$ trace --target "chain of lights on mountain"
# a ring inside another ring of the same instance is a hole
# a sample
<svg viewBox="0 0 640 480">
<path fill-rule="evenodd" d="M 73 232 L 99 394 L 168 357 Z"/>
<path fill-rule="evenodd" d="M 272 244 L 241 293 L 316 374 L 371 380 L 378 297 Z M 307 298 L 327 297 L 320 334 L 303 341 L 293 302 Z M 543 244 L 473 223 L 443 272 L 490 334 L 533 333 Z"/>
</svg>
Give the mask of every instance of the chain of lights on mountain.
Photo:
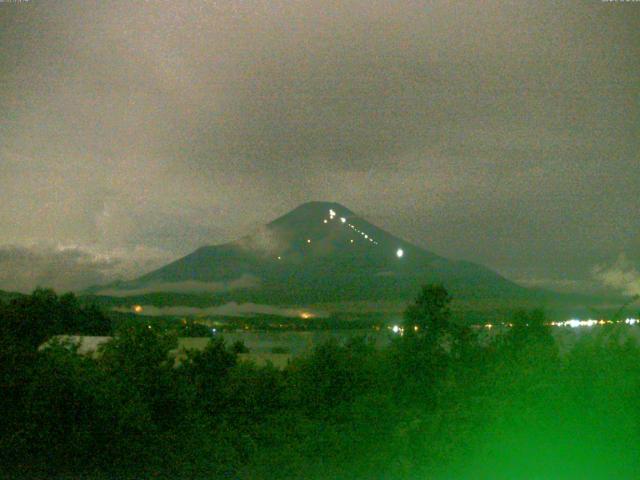
<svg viewBox="0 0 640 480">
<path fill-rule="evenodd" d="M 379 244 L 374 238 L 367 233 L 359 229 L 355 225 L 348 223 L 346 217 L 339 217 L 340 223 L 344 224 L 353 230 L 360 235 L 366 240 L 375 245 Z M 336 212 L 332 208 L 329 211 L 329 219 L 323 219 L 323 224 L 328 224 L 329 222 L 334 220 L 337 216 Z M 398 248 L 396 251 L 397 258 L 402 258 L 404 255 L 404 251 L 402 248 Z M 311 244 L 312 241 L 309 237 L 306 241 L 307 244 Z M 282 260 L 282 256 L 277 256 L 277 260 Z M 350 243 L 355 243 L 353 239 L 350 239 Z"/>
<path fill-rule="evenodd" d="M 379 245 L 377 241 L 367 233 L 359 229 L 355 225 L 348 223 L 346 217 L 340 217 L 340 223 L 344 224 L 362 236 L 366 240 L 375 245 Z M 336 213 L 333 209 L 329 209 L 329 220 L 325 219 L 322 222 L 326 224 L 328 221 L 332 221 L 337 217 Z M 401 259 L 404 255 L 404 252 L 402 248 L 398 248 L 396 252 L 396 256 Z M 350 243 L 354 243 L 354 239 L 350 239 Z"/>
</svg>

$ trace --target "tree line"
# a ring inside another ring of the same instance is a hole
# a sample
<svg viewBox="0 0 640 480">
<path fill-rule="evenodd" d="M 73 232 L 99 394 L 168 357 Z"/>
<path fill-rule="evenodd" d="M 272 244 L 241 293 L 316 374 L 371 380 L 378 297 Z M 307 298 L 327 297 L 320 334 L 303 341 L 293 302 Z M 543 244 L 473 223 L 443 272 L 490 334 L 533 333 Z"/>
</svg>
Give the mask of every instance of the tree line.
<svg viewBox="0 0 640 480">
<path fill-rule="evenodd" d="M 449 294 L 441 285 L 427 285 L 405 312 L 404 334 L 382 349 L 376 349 L 366 337 L 325 343 L 306 356 L 296 358 L 283 370 L 238 361 L 236 349 L 215 337 L 203 351 L 187 351 L 179 364 L 170 353 L 177 345 L 176 335 L 134 324 L 123 325 L 95 357 L 78 355 L 73 344 L 56 341 L 39 348 L 51 336 L 63 333 L 109 332 L 108 317 L 94 307 L 81 306 L 74 297 L 42 290 L 0 306 L 0 473 L 2 478 L 173 479 L 404 479 L 633 478 L 640 468 L 637 442 L 640 424 L 636 403 L 640 395 L 640 349 L 620 324 L 584 336 L 563 355 L 541 312 L 516 312 L 511 329 L 487 339 L 452 320 Z"/>
</svg>

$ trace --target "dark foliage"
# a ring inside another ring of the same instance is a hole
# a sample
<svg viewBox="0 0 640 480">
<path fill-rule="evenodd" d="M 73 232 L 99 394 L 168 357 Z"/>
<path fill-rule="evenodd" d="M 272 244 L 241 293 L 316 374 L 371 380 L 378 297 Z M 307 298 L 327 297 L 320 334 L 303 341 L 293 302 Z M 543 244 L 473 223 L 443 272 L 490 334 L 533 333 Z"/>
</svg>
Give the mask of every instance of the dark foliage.
<svg viewBox="0 0 640 480">
<path fill-rule="evenodd" d="M 93 335 L 109 335 L 111 331 L 111 321 L 100 309 L 92 305 L 82 306 L 75 295 L 70 292 L 58 297 L 52 290 L 44 289 L 36 289 L 32 295 L 14 298 L 8 304 L 0 306 L 0 335 L 6 338 L 12 338 L 16 342 L 26 343 L 32 347 L 36 347 L 53 335 L 66 334 Z"/>
<path fill-rule="evenodd" d="M 176 337 L 139 324 L 124 328 L 93 357 L 78 354 L 73 344 L 54 340 L 38 351 L 37 346 L 62 325 L 77 325 L 87 310 L 73 300 L 42 290 L 16 304 L 0 305 L 3 322 L 16 330 L 3 329 L 0 338 L 0 478 L 165 479 L 428 479 L 637 478 L 640 462 L 638 439 L 640 416 L 635 406 L 640 394 L 640 349 L 631 339 L 632 327 L 621 325 L 592 331 L 573 345 L 556 341 L 541 312 L 518 312 L 511 321 L 514 327 L 488 336 L 455 325 L 448 313 L 449 296 L 442 287 L 427 287 L 407 311 L 407 333 L 385 349 L 377 349 L 365 338 L 324 344 L 305 357 L 296 358 L 283 370 L 239 361 L 238 348 L 214 337 L 203 351 L 176 352 Z"/>
</svg>

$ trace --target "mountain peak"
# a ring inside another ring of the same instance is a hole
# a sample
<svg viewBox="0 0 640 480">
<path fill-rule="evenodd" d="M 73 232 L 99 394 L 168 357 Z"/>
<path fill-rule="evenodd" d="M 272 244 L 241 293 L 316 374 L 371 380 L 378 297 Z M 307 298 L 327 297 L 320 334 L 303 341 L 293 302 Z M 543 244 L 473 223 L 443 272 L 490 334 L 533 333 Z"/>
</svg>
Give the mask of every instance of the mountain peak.
<svg viewBox="0 0 640 480">
<path fill-rule="evenodd" d="M 320 201 L 310 201 L 301 204 L 287 213 L 269 223 L 268 226 L 276 226 L 289 223 L 300 223 L 305 221 L 316 221 L 319 219 L 333 217 L 337 216 L 341 217 L 354 216 L 355 214 L 348 208 L 336 202 Z"/>
<path fill-rule="evenodd" d="M 311 201 L 302 204 L 254 232 L 228 244 L 204 247 L 133 282 L 138 285 L 185 282 L 207 282 L 217 285 L 238 285 L 237 279 L 253 277 L 259 287 L 238 289 L 234 294 L 245 301 L 317 302 L 367 298 L 409 298 L 421 283 L 436 281 L 443 282 L 458 292 L 466 288 L 496 291 L 519 288 L 489 270 L 473 264 L 465 265 L 441 257 L 414 245 L 372 224 L 337 202 Z M 219 294 L 231 298 L 231 294 L 226 287 Z"/>
</svg>

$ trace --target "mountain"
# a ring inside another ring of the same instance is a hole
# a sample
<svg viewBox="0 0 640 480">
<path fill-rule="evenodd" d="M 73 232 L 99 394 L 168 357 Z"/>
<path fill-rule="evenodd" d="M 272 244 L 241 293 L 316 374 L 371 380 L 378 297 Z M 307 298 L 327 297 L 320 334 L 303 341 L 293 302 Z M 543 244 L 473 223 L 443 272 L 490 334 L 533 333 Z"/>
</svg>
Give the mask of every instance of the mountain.
<svg viewBox="0 0 640 480">
<path fill-rule="evenodd" d="M 216 299 L 216 303 L 228 301 L 276 304 L 294 304 L 370 300 L 405 300 L 414 296 L 421 284 L 432 282 L 443 282 L 455 295 L 470 298 L 502 298 L 522 295 L 526 290 L 485 267 L 470 262 L 449 260 L 405 241 L 372 224 L 340 204 L 327 202 L 310 202 L 301 205 L 251 234 L 226 244 L 202 247 L 190 254 L 133 281 L 117 284 L 118 295 L 136 295 L 153 292 L 171 292 L 181 295 L 196 291 Z"/>
</svg>

